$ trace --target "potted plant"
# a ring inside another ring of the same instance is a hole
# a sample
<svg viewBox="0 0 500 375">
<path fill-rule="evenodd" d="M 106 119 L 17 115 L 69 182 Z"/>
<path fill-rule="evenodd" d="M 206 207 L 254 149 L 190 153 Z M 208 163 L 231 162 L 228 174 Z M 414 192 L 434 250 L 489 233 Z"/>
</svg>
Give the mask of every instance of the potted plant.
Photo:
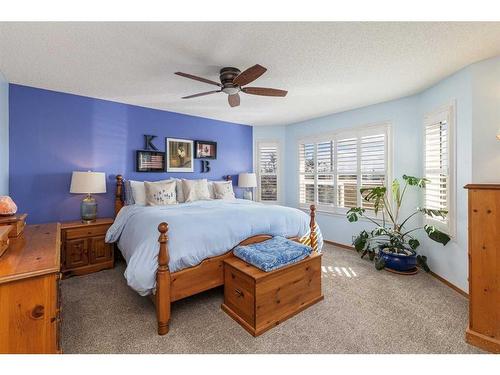
<svg viewBox="0 0 500 375">
<path fill-rule="evenodd" d="M 399 181 L 395 179 L 392 184 L 392 200 L 388 195 L 388 189 L 384 186 L 365 188 L 360 189 L 363 200 L 372 204 L 375 215 L 382 214 L 382 221 L 378 222 L 365 214 L 365 209 L 360 207 L 351 208 L 346 214 L 349 222 L 356 222 L 360 217 L 364 217 L 375 225 L 374 229 L 370 231 L 364 230 L 353 238 L 353 244 L 356 250 L 362 253 L 361 257 L 369 255 L 370 260 L 375 260 L 375 267 L 379 270 L 385 268 L 403 273 L 411 273 L 415 270 L 418 262 L 428 273 L 429 269 L 426 263 L 426 257 L 417 255 L 416 249 L 421 245 L 418 239 L 413 236 L 416 231 L 423 229 L 430 239 L 444 245 L 450 241 L 450 236 L 431 225 L 426 225 L 410 229 L 405 228 L 410 219 L 419 214 L 423 214 L 435 218 L 445 218 L 448 211 L 423 208 L 418 208 L 404 220 L 400 221 L 400 212 L 408 187 L 425 188 L 427 179 L 403 175 L 404 185 L 402 189 Z"/>
</svg>

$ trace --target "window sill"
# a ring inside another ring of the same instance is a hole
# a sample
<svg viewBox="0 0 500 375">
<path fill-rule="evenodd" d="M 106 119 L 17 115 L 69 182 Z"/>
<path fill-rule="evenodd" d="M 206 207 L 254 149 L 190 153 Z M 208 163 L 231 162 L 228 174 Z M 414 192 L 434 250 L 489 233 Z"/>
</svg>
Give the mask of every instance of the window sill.
<svg viewBox="0 0 500 375">
<path fill-rule="evenodd" d="M 346 216 L 347 210 L 343 211 L 334 211 L 317 208 L 316 211 L 317 214 L 336 217 L 340 218 L 341 217 L 345 219 L 347 223 L 349 223 Z M 358 221 L 371 223 L 370 219 L 380 224 L 382 224 L 382 218 L 378 217 L 372 216 L 365 217 L 361 216 Z M 309 207 L 304 206 L 300 206 L 299 209 L 309 214 L 311 212 L 310 211 Z"/>
<path fill-rule="evenodd" d="M 444 222 L 427 217 L 426 218 L 425 216 L 423 221 L 424 225 L 429 225 L 434 226 L 441 231 L 449 235 L 452 241 L 456 241 L 456 232 L 455 232 L 453 223 L 449 221 L 445 222 Z"/>
</svg>

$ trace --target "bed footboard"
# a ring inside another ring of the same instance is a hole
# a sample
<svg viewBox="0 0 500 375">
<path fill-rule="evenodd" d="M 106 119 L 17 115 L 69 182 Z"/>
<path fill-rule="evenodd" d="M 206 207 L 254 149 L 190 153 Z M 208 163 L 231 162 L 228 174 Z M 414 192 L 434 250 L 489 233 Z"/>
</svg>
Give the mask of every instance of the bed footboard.
<svg viewBox="0 0 500 375">
<path fill-rule="evenodd" d="M 157 228 L 160 233 L 158 241 L 159 243 L 158 268 L 156 276 L 156 293 L 154 297 L 154 301 L 156 306 L 156 310 L 159 335 L 164 335 L 168 333 L 171 313 L 171 301 L 176 299 L 176 293 L 172 299 L 172 283 L 171 274 L 169 269 L 168 235 L 168 224 L 162 221 Z M 314 205 L 310 205 L 310 223 L 309 244 L 316 252 L 318 249 L 318 244 L 316 230 L 315 214 L 316 208 Z M 241 244 L 260 242 L 270 237 L 266 235 L 258 235 L 245 240 Z M 211 286 L 220 284 L 211 280 L 205 281 L 207 285 Z M 199 266 L 192 269 L 196 269 L 204 266 L 207 271 L 207 265 L 203 263 Z M 192 295 L 192 290 L 187 294 Z M 188 295 L 181 293 L 183 297 Z"/>
</svg>

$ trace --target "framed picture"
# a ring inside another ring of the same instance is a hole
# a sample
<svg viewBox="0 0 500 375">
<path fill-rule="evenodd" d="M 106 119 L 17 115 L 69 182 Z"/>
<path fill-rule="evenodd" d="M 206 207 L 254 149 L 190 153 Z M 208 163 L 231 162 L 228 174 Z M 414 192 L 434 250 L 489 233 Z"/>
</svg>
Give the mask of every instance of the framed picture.
<svg viewBox="0 0 500 375">
<path fill-rule="evenodd" d="M 165 172 L 165 154 L 164 152 L 144 150 L 137 150 L 136 153 L 136 172 Z"/>
<path fill-rule="evenodd" d="M 216 159 L 217 157 L 217 142 L 209 141 L 196 141 L 195 144 L 196 158 L 199 159 Z"/>
<path fill-rule="evenodd" d="M 167 172 L 194 172 L 194 162 L 193 158 L 194 154 L 194 142 L 191 140 L 180 139 L 170 138 L 166 138 L 166 142 Z"/>
</svg>

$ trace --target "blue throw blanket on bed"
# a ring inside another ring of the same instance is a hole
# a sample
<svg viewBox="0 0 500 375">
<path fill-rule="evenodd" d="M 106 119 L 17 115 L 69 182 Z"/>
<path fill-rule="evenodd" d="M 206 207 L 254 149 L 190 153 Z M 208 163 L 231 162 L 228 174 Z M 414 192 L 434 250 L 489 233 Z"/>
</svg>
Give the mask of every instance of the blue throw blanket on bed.
<svg viewBox="0 0 500 375">
<path fill-rule="evenodd" d="M 274 270 L 290 264 L 296 263 L 310 255 L 312 251 L 311 247 L 292 241 L 280 236 L 276 236 L 271 239 L 259 243 L 243 246 L 238 246 L 233 250 L 234 255 L 243 260 L 266 272 Z"/>
</svg>

